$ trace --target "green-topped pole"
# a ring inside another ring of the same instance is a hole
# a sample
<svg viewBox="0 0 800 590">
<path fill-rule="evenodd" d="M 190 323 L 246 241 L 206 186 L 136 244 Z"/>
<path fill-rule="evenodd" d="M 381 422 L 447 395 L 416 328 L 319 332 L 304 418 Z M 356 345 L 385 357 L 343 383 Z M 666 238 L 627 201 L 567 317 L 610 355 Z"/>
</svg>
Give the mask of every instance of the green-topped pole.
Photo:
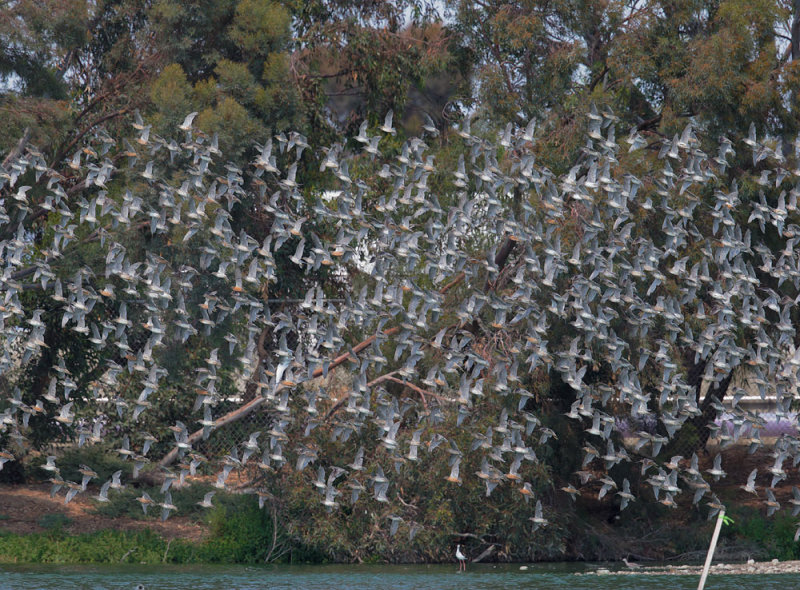
<svg viewBox="0 0 800 590">
<path fill-rule="evenodd" d="M 713 534 L 698 587 L 698 590 L 703 590 L 709 571 L 718 539 L 722 524 L 730 520 L 725 518 L 725 510 L 721 509 L 718 515 L 715 529 Z"/>
</svg>

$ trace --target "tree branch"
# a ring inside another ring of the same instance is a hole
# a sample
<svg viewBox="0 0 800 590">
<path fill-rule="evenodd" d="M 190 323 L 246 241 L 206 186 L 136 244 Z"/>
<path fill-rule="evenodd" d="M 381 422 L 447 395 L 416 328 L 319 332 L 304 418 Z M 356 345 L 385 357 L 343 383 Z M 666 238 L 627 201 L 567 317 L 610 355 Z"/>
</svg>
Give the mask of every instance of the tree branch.
<svg viewBox="0 0 800 590">
<path fill-rule="evenodd" d="M 5 168 L 23 152 L 30 138 L 31 134 L 30 128 L 26 126 L 22 136 L 15 147 L 8 153 L 2 163 L 2 167 Z"/>
<path fill-rule="evenodd" d="M 237 421 L 245 417 L 268 401 L 266 397 L 260 396 L 216 420 L 215 421 L 215 429 Z M 351 350 L 336 357 L 327 367 L 328 371 L 339 366 L 351 358 L 352 354 L 357 354 L 365 349 L 375 342 L 377 335 L 372 335 L 355 346 Z M 509 238 L 506 242 L 511 241 L 511 245 L 503 244 L 494 261 L 500 266 L 504 265 L 510 253 L 514 243 Z M 159 461 L 158 466 L 163 467 L 169 466 L 176 460 L 178 453 L 178 448 L 174 447 Z M 439 294 L 444 294 L 451 288 L 460 283 L 463 277 L 457 278 L 439 289 Z M 201 439 L 203 432 L 202 428 L 189 435 L 187 443 L 193 444 Z M 381 333 L 384 338 L 397 334 L 400 330 L 399 325 L 385 330 Z M 328 416 L 332 415 L 346 400 L 348 396 L 343 396 L 329 412 Z M 318 367 L 312 374 L 312 379 L 321 377 L 326 370 Z M 284 388 L 279 385 L 276 389 L 276 393 Z M 419 387 L 415 390 L 419 392 Z"/>
<path fill-rule="evenodd" d="M 509 235 L 505 240 L 499 251 L 496 254 L 494 262 L 500 272 L 503 269 L 509 257 L 515 248 L 516 243 Z M 487 279 L 484 288 L 486 292 L 492 290 L 494 285 Z"/>
<path fill-rule="evenodd" d="M 74 147 L 83 137 L 99 125 L 107 121 L 125 114 L 130 110 L 126 107 L 119 110 L 108 113 L 94 120 L 77 134 L 72 140 L 61 149 L 59 151 L 54 158 L 51 167 L 54 168 Z"/>
<path fill-rule="evenodd" d="M 395 377 L 387 377 L 388 380 L 405 386 L 420 394 L 425 405 L 427 408 L 427 403 L 424 396 L 430 396 L 437 400 L 449 403 L 457 403 L 457 400 L 445 397 L 421 388 L 405 380 L 399 379 Z"/>
</svg>

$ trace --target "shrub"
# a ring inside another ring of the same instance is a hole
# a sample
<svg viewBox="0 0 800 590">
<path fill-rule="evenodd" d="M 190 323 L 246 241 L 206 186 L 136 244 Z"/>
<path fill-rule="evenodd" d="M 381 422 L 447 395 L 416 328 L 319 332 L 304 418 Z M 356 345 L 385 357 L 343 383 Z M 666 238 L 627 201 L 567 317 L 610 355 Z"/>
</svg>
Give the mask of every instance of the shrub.
<svg viewBox="0 0 800 590">
<path fill-rule="evenodd" d="M 73 521 L 63 513 L 50 513 L 42 515 L 37 521 L 37 524 L 44 529 L 59 533 L 64 527 L 69 526 Z"/>
<path fill-rule="evenodd" d="M 66 451 L 56 462 L 60 470 L 60 474 L 63 479 L 70 481 L 80 482 L 83 477 L 79 471 L 81 465 L 90 465 L 97 473 L 97 478 L 91 483 L 99 484 L 111 478 L 112 474 L 118 470 L 122 470 L 125 477 L 129 477 L 132 470 L 132 463 L 124 460 L 111 449 L 110 445 L 101 444 L 97 445 L 86 445 L 82 447 L 73 447 Z"/>
<path fill-rule="evenodd" d="M 212 535 L 209 541 L 199 548 L 198 555 L 203 561 L 216 562 L 255 563 L 263 562 L 272 545 L 273 529 L 272 519 L 268 511 L 259 508 L 257 500 L 254 496 L 240 495 L 226 495 L 216 499 L 216 505 L 207 516 Z"/>
<path fill-rule="evenodd" d="M 109 501 L 104 503 L 98 502 L 93 511 L 97 514 L 112 518 L 126 517 L 141 520 L 156 518 L 160 515 L 160 510 L 156 508 L 149 509 L 146 516 L 139 504 L 134 500 L 145 492 L 158 502 L 163 496 L 160 491 L 160 487 L 127 485 L 123 490 L 110 490 L 108 495 Z M 177 508 L 177 514 L 181 516 L 190 516 L 198 520 L 205 518 L 205 510 L 197 505 L 205 493 L 211 489 L 211 485 L 203 484 L 194 484 L 180 488 L 171 488 L 173 503 Z M 225 494 L 216 494 L 214 501 L 218 503 Z"/>
<path fill-rule="evenodd" d="M 0 483 L 5 484 L 20 484 L 25 482 L 25 471 L 21 461 L 9 461 L 5 463 L 0 471 Z"/>
<path fill-rule="evenodd" d="M 770 518 L 766 518 L 756 510 L 746 507 L 740 507 L 732 510 L 729 514 L 734 520 L 727 535 L 744 540 L 765 551 L 767 559 L 794 560 L 800 558 L 800 548 L 794 540 L 796 525 L 795 519 L 785 513 L 779 513 Z"/>
</svg>

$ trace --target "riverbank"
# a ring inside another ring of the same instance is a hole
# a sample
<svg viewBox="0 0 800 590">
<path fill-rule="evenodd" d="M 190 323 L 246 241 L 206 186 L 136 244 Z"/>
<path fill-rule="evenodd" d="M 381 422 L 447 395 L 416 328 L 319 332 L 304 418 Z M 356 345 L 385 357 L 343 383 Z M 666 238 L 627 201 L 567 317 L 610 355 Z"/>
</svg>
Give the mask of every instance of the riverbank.
<svg viewBox="0 0 800 590">
<path fill-rule="evenodd" d="M 197 505 L 212 486 L 198 482 L 171 491 L 179 511 L 163 523 L 155 509 L 145 516 L 135 499 L 145 491 L 158 498 L 158 489 L 132 487 L 113 495 L 108 503 L 96 502 L 92 488 L 65 505 L 61 497 L 51 498 L 48 484 L 0 485 L 0 563 L 116 564 L 283 563 L 366 563 L 399 564 L 446 563 L 452 560 L 456 541 L 461 543 L 471 562 L 516 563 L 572 561 L 613 563 L 625 556 L 643 563 L 694 562 L 704 558 L 713 525 L 697 506 L 678 511 L 639 501 L 620 514 L 587 496 L 579 504 L 560 504 L 548 526 L 532 535 L 529 522 L 501 508 L 514 498 L 501 498 L 497 510 L 464 487 L 457 501 L 428 502 L 437 506 L 435 512 L 425 512 L 422 498 L 411 500 L 419 507 L 417 535 L 409 535 L 412 523 L 403 522 L 394 536 L 390 533 L 388 513 L 368 504 L 365 510 L 354 511 L 347 504 L 330 514 L 298 484 L 273 504 L 260 509 L 256 495 L 218 492 L 213 499 L 214 508 L 204 509 Z M 718 562 L 781 559 L 781 563 L 800 558 L 798 543 L 793 542 L 795 523 L 786 510 L 766 519 L 760 506 L 748 506 L 737 497 L 728 498 L 734 524 L 724 527 L 717 551 Z M 528 543 L 534 550 L 524 551 L 519 543 Z"/>
<path fill-rule="evenodd" d="M 79 495 L 65 505 L 62 495 L 52 497 L 50 493 L 51 484 L 16 484 L 12 485 L 0 485 L 0 534 L 25 535 L 35 533 L 47 533 L 56 528 L 70 535 L 77 535 L 102 531 L 113 531 L 133 533 L 149 530 L 166 540 L 180 539 L 193 543 L 202 542 L 209 534 L 209 527 L 201 521 L 186 516 L 174 516 L 166 521 L 144 520 L 126 515 L 106 515 L 97 511 L 97 502 L 87 495 Z"/>
<path fill-rule="evenodd" d="M 196 495 L 202 491 L 176 491 L 175 495 L 187 513 L 194 504 L 198 511 L 186 516 L 174 516 L 165 521 L 159 520 L 154 509 L 146 518 L 142 511 L 124 512 L 118 506 L 98 503 L 87 496 L 77 497 L 66 505 L 60 497 L 50 498 L 49 486 L 38 484 L 20 484 L 11 486 L 0 486 L 0 563 L 81 564 L 137 564 L 264 563 L 275 543 L 271 517 L 258 509 L 257 500 L 248 496 L 222 496 L 214 508 L 202 512 L 196 506 Z M 123 507 L 132 502 L 128 498 Z"/>
</svg>

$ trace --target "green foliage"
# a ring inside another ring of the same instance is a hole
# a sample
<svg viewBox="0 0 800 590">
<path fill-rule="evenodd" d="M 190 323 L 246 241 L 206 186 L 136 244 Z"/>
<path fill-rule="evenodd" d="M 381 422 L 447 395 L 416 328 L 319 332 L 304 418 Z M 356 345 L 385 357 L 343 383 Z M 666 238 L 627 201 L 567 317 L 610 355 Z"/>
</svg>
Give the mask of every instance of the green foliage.
<svg viewBox="0 0 800 590">
<path fill-rule="evenodd" d="M 122 460 L 113 450 L 109 444 L 96 444 L 70 448 L 57 460 L 61 477 L 66 481 L 81 482 L 83 476 L 79 471 L 82 465 L 89 465 L 97 474 L 97 478 L 92 482 L 98 485 L 111 478 L 112 474 L 118 470 L 123 470 L 123 478 L 129 478 L 132 470 L 132 462 Z"/>
<path fill-rule="evenodd" d="M 208 562 L 233 563 L 263 563 L 273 543 L 273 522 L 267 510 L 259 509 L 257 499 L 253 496 L 232 496 L 217 503 L 208 516 L 212 541 L 199 551 L 200 558 Z"/>
<path fill-rule="evenodd" d="M 784 512 L 780 512 L 769 518 L 765 518 L 762 512 L 745 506 L 738 507 L 733 506 L 728 514 L 735 521 L 729 526 L 724 526 L 722 536 L 730 543 L 739 544 L 743 542 L 751 544 L 762 552 L 765 559 L 796 560 L 800 558 L 800 547 L 794 538 L 797 525 L 796 519 Z"/>
<path fill-rule="evenodd" d="M 711 2 L 646 2 L 629 15 L 625 3 L 515 2 L 460 2 L 447 26 L 412 2 L 206 0 L 98 3 L 72 1 L 14 2 L 0 25 L 0 78 L 11 83 L 0 94 L 0 113 L 7 124 L 0 133 L 0 150 L 13 145 L 26 125 L 33 128 L 33 142 L 68 176 L 65 161 L 78 146 L 71 142 L 140 108 L 157 133 L 169 137 L 187 112 L 198 110 L 197 127 L 217 140 L 226 157 L 241 165 L 252 154 L 252 142 L 292 127 L 331 141 L 369 115 L 371 128 L 389 107 L 395 108 L 400 134 L 383 142 L 387 153 L 398 152 L 404 140 L 402 126 L 424 110 L 437 120 L 461 108 L 474 108 L 479 117 L 473 131 L 491 138 L 496 122 L 538 120 L 542 126 L 538 160 L 559 174 L 584 147 L 584 116 L 592 102 L 612 107 L 624 125 L 635 126 L 652 140 L 680 131 L 689 115 L 716 134 L 736 135 L 753 119 L 785 139 L 798 131 L 795 97 L 800 87 L 800 65 L 779 54 L 777 32 L 789 16 L 785 5 L 771 0 Z M 286 515 L 296 539 L 292 560 L 448 558 L 454 532 L 465 531 L 502 546 L 504 559 L 563 555 L 565 532 L 572 521 L 549 514 L 551 525 L 532 536 L 528 520 L 533 508 L 507 487 L 486 498 L 481 485 L 466 480 L 460 487 L 428 476 L 448 470 L 443 460 L 424 457 L 417 469 L 402 465 L 392 484 L 413 507 L 395 539 L 386 536 L 386 507 L 374 501 L 363 511 L 345 507 L 331 516 L 307 492 L 306 475 L 282 476 L 281 516 Z M 61 309 L 33 291 L 21 295 L 26 309 L 44 308 L 47 349 L 27 366 L 17 381 L 28 404 L 40 398 L 48 386 L 52 362 L 62 358 L 78 386 L 72 397 L 81 406 L 108 357 L 61 324 Z M 153 456 L 173 446 L 168 426 L 187 414 L 195 366 L 237 326 L 225 324 L 208 337 L 163 347 L 161 362 L 170 372 L 150 399 L 159 410 L 123 426 L 136 447 L 144 430 L 157 435 Z M 254 562 L 264 558 L 274 525 L 268 511 L 254 509 L 254 498 L 230 500 L 218 495 L 218 507 L 209 515 L 216 549 L 171 545 L 170 558 Z M 544 464 L 523 474 L 542 497 L 579 467 L 583 436 L 562 417 L 575 393 L 555 376 L 530 375 L 524 385 L 539 395 L 532 405 L 559 439 L 538 454 Z M 286 260 L 298 243 L 293 238 L 277 254 L 278 284 L 270 286 L 270 296 L 297 297 L 315 280 L 331 291 L 359 291 L 361 277 L 348 284 L 322 272 L 314 278 L 299 274 Z M 98 471 L 97 484 L 130 465 L 111 451 L 116 441 L 67 452 L 59 461 L 63 478 L 80 482 L 79 466 L 86 463 Z M 765 524 L 751 518 L 735 533 L 769 547 L 774 556 L 790 555 L 794 546 L 786 543 L 786 523 Z M 165 547 L 159 538 L 108 536 L 120 560 L 136 542 L 138 551 L 125 559 L 160 561 Z M 260 239 L 273 220 L 245 202 L 232 208 L 232 226 Z M 148 488 L 127 488 L 96 508 L 101 514 L 145 518 L 134 499 Z M 37 446 L 74 436 L 74 430 L 33 415 L 27 436 Z M 99 247 L 89 240 L 68 251 L 62 264 L 65 279 L 98 258 Z M 164 243 L 142 231 L 114 231 L 111 238 L 136 251 L 160 252 Z M 193 486 L 172 492 L 180 513 L 201 518 L 197 502 L 206 488 Z M 444 133 L 440 143 L 431 142 L 437 163 L 451 167 L 462 151 Z M 108 195 L 119 199 L 124 187 L 153 200 L 148 187 L 120 172 Z M 443 204 L 459 197 L 451 179 L 432 177 L 431 185 Z M 309 206 L 322 186 L 301 161 L 299 173 Z M 746 177 L 753 167 L 740 156 L 742 199 L 758 198 L 759 188 Z M 30 233 L 46 244 L 57 214 L 31 223 Z M 219 370 L 220 397 L 237 391 L 232 369 Z M 0 473 L 0 481 L 22 481 L 22 465 L 10 461 Z M 691 424 L 682 430 L 674 448 L 694 447 L 698 433 Z M 134 398 L 136 380 L 123 376 L 115 394 Z M 647 157 L 636 163 L 621 153 L 619 164 L 639 173 L 650 165 Z M 465 449 L 472 443 L 451 424 L 443 432 Z M 70 548 L 86 560 L 92 558 L 88 536 Z M 412 518 L 425 528 L 413 542 L 406 539 Z M 189 305 L 197 305 L 214 287 L 210 278 Z M 336 462 L 322 435 L 319 444 L 328 465 Z M 141 318 L 134 318 L 131 341 L 142 338 Z M 471 235 L 476 252 L 492 237 Z M 369 463 L 390 468 L 380 451 Z M 35 185 L 31 199 L 40 203 L 45 190 Z M 554 342 L 565 336 L 553 325 L 549 338 Z M 522 196 L 531 207 L 541 205 L 536 196 Z M 480 467 L 465 461 L 463 471 L 470 474 Z M 698 196 L 706 206 L 714 189 Z M 53 550 L 62 560 L 68 549 Z M 102 277 L 101 264 L 90 269 Z"/>
<path fill-rule="evenodd" d="M 687 449 L 693 451 L 702 447 L 701 443 L 700 434 L 696 425 L 687 423 L 679 430 L 674 438 L 670 440 L 668 444 L 662 449 L 661 456 L 667 458 L 686 451 Z"/>
<path fill-rule="evenodd" d="M 155 507 L 151 507 L 146 515 L 135 499 L 146 492 L 156 501 L 163 496 L 160 491 L 160 487 L 152 486 L 143 486 L 137 487 L 127 486 L 121 490 L 110 490 L 108 496 L 110 502 L 97 502 L 93 512 L 99 515 L 113 518 L 124 517 L 140 520 L 154 520 L 160 518 L 160 511 Z M 207 513 L 197 504 L 211 488 L 209 485 L 196 484 L 171 489 L 173 503 L 177 508 L 177 513 L 198 520 L 203 520 Z M 225 495 L 219 495 L 214 497 L 216 502 Z"/>
<path fill-rule="evenodd" d="M 365 457 L 365 471 L 370 474 L 381 464 L 391 481 L 389 494 L 403 499 L 400 505 L 389 505 L 376 501 L 369 490 L 362 492 L 357 504 L 350 505 L 347 486 L 338 500 L 340 506 L 330 513 L 322 506 L 318 494 L 308 494 L 309 479 L 315 471 L 313 467 L 287 477 L 282 483 L 280 492 L 272 492 L 281 499 L 279 517 L 295 540 L 291 552 L 291 562 L 315 561 L 320 562 L 439 562 L 451 560 L 458 533 L 469 533 L 461 541 L 474 557 L 493 543 L 497 549 L 493 558 L 503 560 L 555 559 L 564 555 L 569 534 L 566 527 L 568 519 L 547 507 L 552 501 L 549 489 L 551 476 L 545 464 L 526 466 L 521 476 L 530 483 L 536 496 L 528 502 L 515 486 L 501 485 L 487 498 L 484 482 L 471 475 L 480 468 L 480 460 L 465 454 L 461 467 L 462 484 L 445 481 L 449 468 L 446 453 L 428 453 L 421 450 L 418 463 L 399 463 L 399 470 L 395 470 L 386 451 L 379 448 L 372 457 Z M 472 439 L 450 421 L 438 431 L 456 442 L 461 449 L 469 448 Z M 320 464 L 327 464 L 336 451 L 341 464 L 342 451 L 321 435 L 315 442 L 320 446 Z M 533 516 L 537 498 L 541 498 L 550 524 L 533 532 L 529 517 Z M 377 434 L 369 428 L 344 453 L 354 453 L 364 439 Z M 390 536 L 389 525 L 392 514 L 403 518 L 395 535 Z M 415 537 L 408 538 L 412 527 L 418 531 Z"/>
<path fill-rule="evenodd" d="M 193 101 L 192 90 L 184 71 L 179 64 L 174 63 L 167 66 L 153 82 L 150 91 L 150 97 L 159 107 L 159 116 L 168 117 L 170 123 L 183 116 L 191 106 Z"/>
<path fill-rule="evenodd" d="M 138 532 L 107 530 L 86 534 L 68 535 L 62 530 L 72 522 L 61 513 L 44 515 L 37 523 L 49 532 L 25 535 L 18 535 L 0 532 L 0 563 L 146 563 L 262 563 L 273 543 L 272 520 L 267 510 L 259 510 L 255 497 L 238 495 L 222 495 L 215 498 L 216 507 L 204 515 L 209 525 L 209 537 L 201 543 L 194 544 L 178 539 L 168 541 L 149 529 Z M 206 490 L 198 485 L 196 490 L 173 491 L 173 498 L 183 514 L 192 508 L 186 505 Z M 277 541 L 284 541 L 282 534 L 277 534 Z M 121 515 L 118 509 L 108 514 Z"/>
<path fill-rule="evenodd" d="M 477 3 L 467 0 L 459 2 L 454 27 L 461 41 L 472 48 L 476 92 L 463 102 L 473 105 L 481 116 L 500 124 L 515 120 L 523 124 L 532 117 L 547 127 L 540 143 L 540 158 L 555 171 L 574 159 L 583 137 L 576 127 L 592 102 L 609 106 L 625 122 L 643 132 L 657 131 L 671 137 L 690 116 L 709 127 L 711 137 L 744 133 L 750 121 L 761 121 L 770 132 L 792 139 L 797 130 L 796 105 L 787 99 L 799 84 L 797 62 L 789 60 L 785 42 L 776 38 L 792 18 L 786 4 L 772 0 L 711 2 L 693 1 L 676 3 L 657 1 L 639 3 L 633 8 L 622 2 L 576 4 L 562 1 L 502 2 Z"/>
<path fill-rule="evenodd" d="M 182 541 L 173 541 L 167 554 L 167 542 L 157 534 L 149 530 L 134 532 L 108 530 L 71 536 L 56 530 L 50 532 L 25 535 L 19 535 L 0 533 L 0 563 L 142 563 L 149 564 L 162 563 L 166 554 L 168 562 L 191 561 L 191 545 Z"/>
<path fill-rule="evenodd" d="M 242 0 L 236 4 L 235 15 L 231 26 L 230 37 L 245 55 L 262 58 L 272 52 L 282 49 L 289 40 L 289 28 L 291 24 L 291 17 L 287 10 L 277 2 L 257 0 Z"/>
<path fill-rule="evenodd" d="M 5 8 L 6 13 L 0 24 L 0 68 L 0 79 L 6 81 L 16 76 L 15 82 L 21 85 L 24 93 L 30 95 L 46 95 L 51 98 L 64 99 L 67 95 L 67 88 L 62 78 L 56 71 L 57 64 L 51 52 L 54 47 L 60 52 L 86 43 L 87 3 L 83 0 L 69 0 L 53 4 L 45 9 L 33 2 L 17 2 Z"/>
<path fill-rule="evenodd" d="M 41 516 L 37 521 L 38 526 L 56 533 L 61 532 L 62 529 L 72 524 L 72 519 L 61 513 L 49 513 Z"/>
<path fill-rule="evenodd" d="M 0 483 L 5 484 L 13 484 L 24 483 L 26 474 L 25 469 L 21 461 L 8 461 L 3 465 L 3 469 L 0 472 Z"/>
</svg>

